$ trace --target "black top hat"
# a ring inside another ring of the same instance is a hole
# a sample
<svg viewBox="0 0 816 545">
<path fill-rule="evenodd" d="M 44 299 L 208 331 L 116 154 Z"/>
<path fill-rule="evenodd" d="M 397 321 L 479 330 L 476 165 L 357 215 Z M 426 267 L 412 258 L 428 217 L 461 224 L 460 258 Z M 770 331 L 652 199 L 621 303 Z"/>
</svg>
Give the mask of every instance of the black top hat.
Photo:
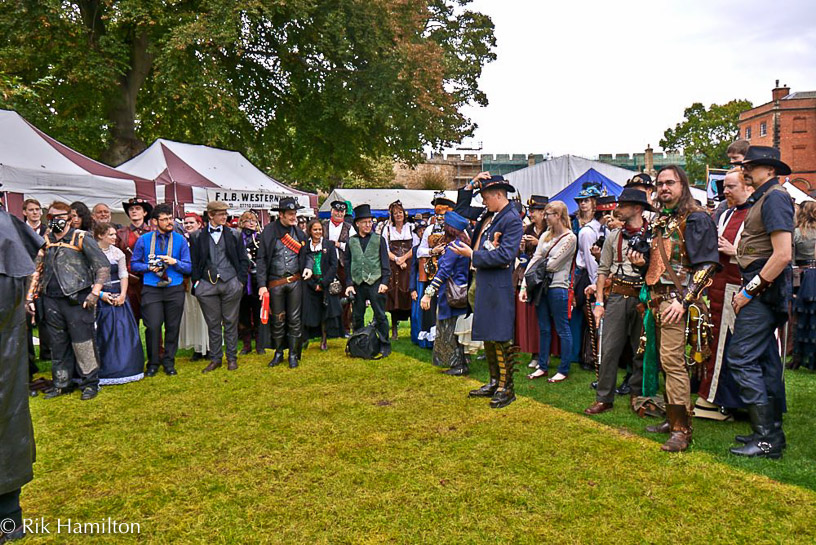
<svg viewBox="0 0 816 545">
<path fill-rule="evenodd" d="M 763 165 L 775 167 L 774 168 L 777 175 L 786 175 L 791 174 L 791 170 L 789 166 L 780 160 L 780 153 L 778 149 L 767 146 L 750 146 L 747 151 L 743 160 L 739 165 Z"/>
<path fill-rule="evenodd" d="M 290 210 L 299 210 L 305 207 L 300 205 L 295 197 L 284 197 L 279 200 L 278 207 L 273 210 L 280 212 L 284 212 Z"/>
<path fill-rule="evenodd" d="M 616 197 L 613 194 L 608 196 L 602 196 L 597 198 L 596 203 L 596 211 L 610 211 L 615 209 L 617 205 Z"/>
<path fill-rule="evenodd" d="M 362 219 L 373 218 L 371 211 L 370 205 L 366 204 L 362 204 L 357 206 L 353 208 L 354 216 L 354 221 L 356 222 Z"/>
<path fill-rule="evenodd" d="M 484 192 L 485 190 L 498 189 L 503 189 L 513 194 L 516 190 L 503 176 L 499 175 L 495 175 L 490 178 L 481 182 L 481 191 Z"/>
<path fill-rule="evenodd" d="M 152 212 L 153 206 L 149 202 L 143 199 L 136 197 L 134 197 L 125 202 L 122 203 L 125 213 L 128 214 L 131 207 L 136 206 L 140 206 L 145 212 L 148 218 Z"/>
<path fill-rule="evenodd" d="M 549 201 L 547 196 L 536 195 L 532 195 L 528 201 L 527 200 L 527 205 L 530 210 L 541 209 L 545 209 Z"/>
<path fill-rule="evenodd" d="M 649 187 L 654 187 L 654 184 L 650 175 L 646 173 L 639 173 L 635 175 L 630 179 L 626 182 L 625 187 L 631 187 L 629 186 L 639 185 Z"/>
<path fill-rule="evenodd" d="M 641 190 L 629 187 L 625 187 L 622 192 L 618 197 L 617 201 L 619 205 L 626 203 L 634 204 L 643 206 L 646 211 L 654 211 L 654 208 L 649 204 L 646 193 Z"/>
<path fill-rule="evenodd" d="M 336 200 L 330 203 L 331 207 L 336 210 L 344 212 L 346 212 L 347 208 L 346 201 Z"/>
<path fill-rule="evenodd" d="M 445 191 L 439 191 L 434 193 L 434 196 L 431 202 L 432 206 L 442 205 L 449 206 L 452 208 L 455 206 L 455 202 L 447 197 Z"/>
</svg>

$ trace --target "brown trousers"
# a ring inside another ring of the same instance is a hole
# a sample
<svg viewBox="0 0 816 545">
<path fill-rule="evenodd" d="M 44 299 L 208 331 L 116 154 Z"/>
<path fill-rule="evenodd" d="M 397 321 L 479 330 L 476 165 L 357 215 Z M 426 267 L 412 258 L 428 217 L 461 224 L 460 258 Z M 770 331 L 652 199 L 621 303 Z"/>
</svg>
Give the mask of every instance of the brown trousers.
<svg viewBox="0 0 816 545">
<path fill-rule="evenodd" d="M 660 316 L 656 315 L 656 329 L 660 363 L 665 376 L 665 385 L 668 403 L 675 405 L 685 405 L 690 412 L 693 408 L 691 403 L 690 378 L 685 363 L 685 349 L 686 341 L 685 334 L 686 318 L 685 313 L 678 323 L 668 324 L 662 323 Z M 659 308 L 659 314 L 670 306 L 670 301 L 661 301 Z"/>
</svg>

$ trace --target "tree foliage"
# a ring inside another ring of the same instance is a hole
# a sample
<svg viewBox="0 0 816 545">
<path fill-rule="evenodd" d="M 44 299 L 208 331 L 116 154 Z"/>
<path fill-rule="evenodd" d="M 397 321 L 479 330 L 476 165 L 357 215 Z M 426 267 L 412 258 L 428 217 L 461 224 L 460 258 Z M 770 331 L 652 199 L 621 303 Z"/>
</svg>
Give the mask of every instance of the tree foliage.
<svg viewBox="0 0 816 545">
<path fill-rule="evenodd" d="M 495 58 L 493 26 L 488 16 L 467 9 L 471 0 L 247 0 L 236 2 L 217 0 L 7 0 L 0 5 L 0 106 L 14 109 L 68 145 L 111 164 L 119 164 L 142 150 L 146 143 L 160 137 L 239 150 L 263 168 L 307 186 L 333 185 L 350 175 L 364 176 L 373 163 L 384 159 L 414 161 L 426 146 L 438 149 L 473 133 L 474 124 L 459 111 L 467 103 L 486 105 L 487 100 L 477 83 L 483 65 Z"/>
<path fill-rule="evenodd" d="M 718 168 L 728 164 L 726 153 L 727 146 L 739 137 L 738 121 L 740 113 L 751 108 L 753 104 L 749 101 L 736 99 L 722 105 L 713 104 L 707 109 L 700 103 L 694 103 L 684 111 L 684 121 L 677 124 L 674 129 L 668 128 L 659 143 L 664 150 L 672 152 L 681 152 L 685 155 L 687 172 L 691 181 L 704 181 L 707 165 Z"/>
</svg>

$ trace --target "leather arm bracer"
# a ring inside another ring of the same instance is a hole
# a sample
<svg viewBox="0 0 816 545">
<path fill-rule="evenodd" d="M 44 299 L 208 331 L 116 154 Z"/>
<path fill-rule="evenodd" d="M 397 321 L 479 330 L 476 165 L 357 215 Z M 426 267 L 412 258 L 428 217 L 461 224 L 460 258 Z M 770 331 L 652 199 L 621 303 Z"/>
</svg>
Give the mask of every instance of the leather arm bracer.
<svg viewBox="0 0 816 545">
<path fill-rule="evenodd" d="M 702 293 L 711 283 L 714 275 L 720 268 L 718 264 L 708 263 L 696 268 L 693 273 L 684 296 L 681 302 L 685 308 L 699 299 Z"/>
</svg>

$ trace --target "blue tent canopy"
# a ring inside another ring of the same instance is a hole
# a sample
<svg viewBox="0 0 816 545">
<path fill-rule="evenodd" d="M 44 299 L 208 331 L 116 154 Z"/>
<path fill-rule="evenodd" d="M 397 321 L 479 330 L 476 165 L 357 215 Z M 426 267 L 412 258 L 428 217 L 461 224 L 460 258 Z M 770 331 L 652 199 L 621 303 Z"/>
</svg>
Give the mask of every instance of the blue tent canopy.
<svg viewBox="0 0 816 545">
<path fill-rule="evenodd" d="M 570 214 L 574 213 L 578 207 L 577 203 L 574 199 L 582 189 L 582 185 L 586 182 L 595 182 L 601 185 L 607 195 L 612 195 L 619 196 L 624 188 L 592 168 L 591 168 L 573 182 L 549 199 L 551 201 L 560 200 L 566 204 Z"/>
</svg>

